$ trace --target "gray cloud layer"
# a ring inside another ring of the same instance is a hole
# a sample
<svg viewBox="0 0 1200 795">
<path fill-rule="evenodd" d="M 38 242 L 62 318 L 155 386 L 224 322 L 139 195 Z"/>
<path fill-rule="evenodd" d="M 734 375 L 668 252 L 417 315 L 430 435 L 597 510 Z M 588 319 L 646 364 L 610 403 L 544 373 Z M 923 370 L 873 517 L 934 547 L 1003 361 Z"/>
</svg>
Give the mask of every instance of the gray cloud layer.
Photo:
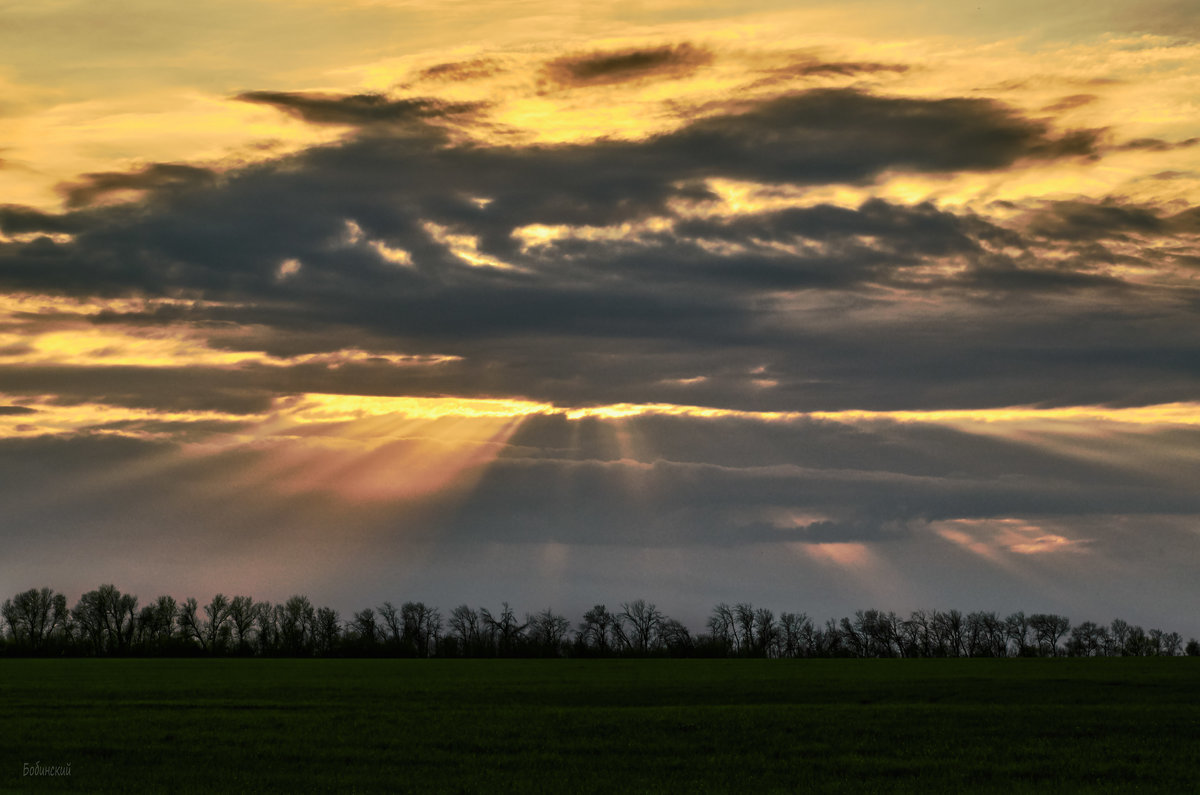
<svg viewBox="0 0 1200 795">
<path fill-rule="evenodd" d="M 754 408 L 929 407 L 1170 400 L 1194 394 L 1199 359 L 1192 303 L 1136 288 L 1095 266 L 1130 258 L 1150 267 L 1166 264 L 1162 251 L 1114 252 L 1106 242 L 1195 228 L 1195 210 L 1170 215 L 1137 206 L 1066 201 L 1031 208 L 1023 227 L 1003 226 L 978 215 L 871 200 L 854 209 L 822 205 L 726 218 L 677 217 L 672 203 L 710 200 L 704 180 L 716 177 L 794 186 L 867 182 L 886 171 L 943 172 L 1002 169 L 1023 161 L 1099 157 L 1098 132 L 1058 132 L 999 103 L 981 99 L 920 100 L 822 88 L 721 110 L 646 141 L 498 148 L 454 145 L 433 121 L 467 111 L 430 100 L 259 92 L 242 96 L 320 123 L 406 125 L 223 175 L 187 166 L 157 165 L 126 175 L 94 175 L 70 189 L 75 210 L 59 216 L 11 206 L 0 209 L 0 225 L 10 234 L 70 232 L 70 243 L 43 238 L 0 245 L 0 283 L 10 289 L 88 296 L 134 295 L 203 298 L 218 304 L 97 317 L 96 323 L 184 324 L 207 332 L 213 344 L 291 355 L 344 348 L 461 355 L 460 364 L 397 372 L 382 362 L 342 371 L 238 372 L 247 391 L 371 389 L 384 393 L 509 394 L 562 402 L 672 401 Z M 526 248 L 513 233 L 529 224 L 608 226 L 652 217 L 667 218 L 669 225 L 618 239 L 563 238 Z M 472 268 L 428 224 L 475 237 L 479 251 L 517 269 Z M 348 221 L 367 239 L 410 252 L 411 267 L 388 262 L 374 247 L 348 239 Z M 145 190 L 140 205 L 86 206 L 109 191 Z M 37 385 L 60 376 L 42 369 L 10 372 L 9 382 Z M 895 295 L 936 299 L 917 314 Z M 302 266 L 284 279 L 278 268 L 289 259 Z M 213 390 L 233 377 L 214 372 Z"/>
</svg>

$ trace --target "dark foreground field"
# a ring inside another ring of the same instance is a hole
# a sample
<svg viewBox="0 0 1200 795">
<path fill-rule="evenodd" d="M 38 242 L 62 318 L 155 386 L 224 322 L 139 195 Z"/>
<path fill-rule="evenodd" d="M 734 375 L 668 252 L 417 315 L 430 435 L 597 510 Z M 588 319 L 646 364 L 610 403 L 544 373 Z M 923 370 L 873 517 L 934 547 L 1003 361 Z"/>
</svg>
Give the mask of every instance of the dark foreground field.
<svg viewBox="0 0 1200 795">
<path fill-rule="evenodd" d="M 0 660 L 0 790 L 9 791 L 360 791 L 914 791 L 1198 791 L 1200 780 L 1200 660 L 1184 658 L 1119 659 L 981 660 L 614 661 L 180 660 Z M 23 765 L 70 766 L 70 777 L 23 777 Z"/>
</svg>

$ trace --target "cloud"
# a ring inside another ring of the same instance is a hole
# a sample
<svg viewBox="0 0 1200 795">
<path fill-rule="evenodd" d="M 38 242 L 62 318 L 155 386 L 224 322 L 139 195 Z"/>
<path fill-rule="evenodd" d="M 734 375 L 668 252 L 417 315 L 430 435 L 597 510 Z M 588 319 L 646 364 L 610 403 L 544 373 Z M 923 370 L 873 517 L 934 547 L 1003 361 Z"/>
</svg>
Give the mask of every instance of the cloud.
<svg viewBox="0 0 1200 795">
<path fill-rule="evenodd" d="M 1055 240 L 1075 242 L 1111 238 L 1123 239 L 1132 234 L 1157 235 L 1166 233 L 1173 224 L 1154 208 L 1110 202 L 1076 201 L 1046 202 L 1030 215 L 1026 230 L 1030 234 Z"/>
<path fill-rule="evenodd" d="M 1074 108 L 1081 107 L 1096 101 L 1099 97 L 1093 94 L 1076 94 L 1063 97 L 1056 101 L 1043 107 L 1042 110 L 1048 112 L 1056 112 L 1074 109 Z"/>
<path fill-rule="evenodd" d="M 733 177 L 772 182 L 812 183 L 865 180 L 887 170 L 930 172 L 1000 169 L 1023 159 L 1049 159 L 1097 156 L 1098 130 L 1076 130 L 1055 137 L 1043 122 L 1028 119 L 1002 104 L 982 99 L 914 99 L 876 96 L 849 89 L 819 89 L 781 97 L 745 109 L 702 119 L 657 140 L 653 146 L 666 156 L 682 157 L 709 170 Z"/>
<path fill-rule="evenodd" d="M 418 78 L 433 81 L 461 82 L 491 77 L 504 71 L 504 66 L 495 58 L 477 58 L 470 60 L 447 62 L 434 65 L 421 70 L 418 74 Z"/>
<path fill-rule="evenodd" d="M 9 235 L 36 233 L 71 233 L 87 226 L 86 216 L 76 213 L 51 213 L 27 207 L 11 205 L 0 205 L 0 230 Z"/>
<path fill-rule="evenodd" d="M 382 94 L 370 93 L 347 95 L 307 92 L 252 91 L 236 95 L 235 100 L 271 106 L 287 114 L 313 124 L 362 125 L 406 123 L 468 115 L 479 110 L 481 103 L 453 103 L 426 97 L 392 99 Z"/>
<path fill-rule="evenodd" d="M 548 80 L 557 85 L 574 87 L 616 84 L 651 78 L 664 79 L 683 77 L 712 62 L 714 56 L 711 51 L 685 42 L 677 45 L 668 45 L 651 48 L 638 48 L 562 56 L 546 63 L 543 70 Z"/>
<path fill-rule="evenodd" d="M 139 194 L 214 185 L 216 181 L 216 173 L 210 169 L 192 165 L 176 163 L 153 163 L 131 172 L 106 172 L 85 174 L 79 182 L 61 184 L 58 189 L 65 196 L 67 207 L 74 208 L 90 205 L 115 193 L 132 192 Z M 33 220 L 27 213 L 26 221 Z"/>
<path fill-rule="evenodd" d="M 750 84 L 750 88 L 760 88 L 814 78 L 830 78 L 853 77 L 887 74 L 900 75 L 908 72 L 913 68 L 906 64 L 863 61 L 835 61 L 823 60 L 809 54 L 790 64 L 765 70 L 765 76 L 757 79 Z"/>
<path fill-rule="evenodd" d="M 1121 151 L 1140 150 L 1158 152 L 1189 148 L 1200 144 L 1200 137 L 1193 137 L 1184 140 L 1172 142 L 1157 138 L 1143 138 L 1133 139 L 1116 146 L 1114 150 Z"/>
<path fill-rule="evenodd" d="M 27 394 L 117 394 L 122 401 L 190 400 L 203 405 L 260 404 L 272 393 L 369 391 L 373 394 L 511 395 L 560 403 L 674 402 L 753 409 L 898 408 L 1188 399 L 1196 385 L 1196 331 L 1183 307 L 1163 294 L 1139 291 L 1116 267 L 1129 259 L 1167 265 L 1153 245 L 1117 252 L 1083 248 L 1118 234 L 1155 236 L 1196 227 L 1194 212 L 1167 216 L 1132 204 L 1064 202 L 1005 208 L 1005 222 L 979 211 L 872 199 L 855 204 L 728 210 L 711 187 L 715 180 L 743 181 L 767 189 L 868 183 L 890 173 L 949 175 L 1095 153 L 1091 132 L 1060 132 L 1005 105 L 984 99 L 922 100 L 844 89 L 810 91 L 707 109 L 707 115 L 645 140 L 495 147 L 450 143 L 444 137 L 366 134 L 268 163 L 148 189 L 137 206 L 93 206 L 57 217 L 11 205 L 0 212 L 5 229 L 70 229 L 72 238 L 0 242 L 0 283 L 10 290 L 77 296 L 146 296 L 186 302 L 104 311 L 85 323 L 165 334 L 208 341 L 204 360 L 190 376 L 170 367 L 111 369 L 120 358 L 98 357 L 96 367 L 52 368 L 9 361 L 3 378 Z M 219 358 L 221 352 L 254 351 L 290 358 L 353 349 L 391 356 L 455 357 L 443 366 L 396 368 L 394 358 L 264 363 L 259 355 Z M 363 108 L 326 96 L 319 111 L 356 114 Z M 466 250 L 514 268 L 478 267 L 462 257 Z M 559 230 L 538 244 L 518 233 L 538 226 Z M 289 260 L 304 264 L 283 280 L 279 268 Z M 156 184 L 136 171 L 123 184 Z M 406 251 L 403 267 L 383 254 Z M 29 339 L 49 326 L 23 326 Z"/>
</svg>

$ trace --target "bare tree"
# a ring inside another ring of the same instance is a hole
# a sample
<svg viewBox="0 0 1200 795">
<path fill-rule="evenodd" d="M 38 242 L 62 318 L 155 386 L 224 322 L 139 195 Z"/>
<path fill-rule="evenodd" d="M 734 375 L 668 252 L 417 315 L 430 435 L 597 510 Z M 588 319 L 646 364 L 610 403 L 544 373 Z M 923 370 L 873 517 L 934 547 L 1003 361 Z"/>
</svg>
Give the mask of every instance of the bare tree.
<svg viewBox="0 0 1200 795">
<path fill-rule="evenodd" d="M 1070 630 L 1070 623 L 1067 617 L 1051 614 L 1034 614 L 1029 617 L 1030 626 L 1033 630 L 1039 653 L 1045 656 L 1056 656 L 1059 652 L 1058 643 Z"/>
<path fill-rule="evenodd" d="M 290 653 L 296 655 L 311 653 L 316 619 L 314 608 L 308 598 L 302 595 L 296 595 L 289 598 L 285 604 L 274 608 L 278 617 L 280 638 L 283 647 Z"/>
<path fill-rule="evenodd" d="M 543 655 L 550 656 L 559 656 L 562 652 L 563 644 L 570 627 L 569 621 L 563 616 L 554 613 L 551 609 L 547 609 L 535 615 L 526 615 L 526 623 L 530 639 Z"/>
<path fill-rule="evenodd" d="M 13 599 L 5 601 L 0 611 L 15 642 L 36 652 L 42 650 L 55 632 L 65 626 L 69 616 L 64 595 L 56 593 L 52 589 L 43 587 L 39 590 L 33 589 L 17 594 Z"/>
<path fill-rule="evenodd" d="M 175 628 L 178 609 L 173 597 L 165 595 L 157 598 L 154 602 L 143 607 L 138 616 L 138 644 L 148 650 L 161 650 L 170 644 L 176 636 Z"/>
<path fill-rule="evenodd" d="M 775 621 L 773 611 L 765 608 L 757 608 L 754 614 L 754 636 L 753 655 L 759 657 L 772 657 L 779 656 L 779 651 L 777 647 L 778 635 L 778 628 Z"/>
<path fill-rule="evenodd" d="M 965 640 L 965 624 L 963 614 L 956 609 L 935 612 L 933 623 L 935 631 L 945 656 L 960 657 L 964 655 L 966 647 Z"/>
<path fill-rule="evenodd" d="M 1128 649 L 1129 641 L 1132 629 L 1128 623 L 1123 620 L 1118 618 L 1111 622 L 1109 634 L 1110 654 L 1117 656 L 1128 654 Z"/>
<path fill-rule="evenodd" d="M 208 651 L 207 640 L 207 635 L 203 630 L 198 614 L 199 607 L 196 599 L 189 596 L 179 608 L 177 615 L 177 622 L 181 636 L 187 640 L 194 641 L 204 650 Z"/>
<path fill-rule="evenodd" d="M 833 657 L 839 657 L 846 656 L 850 653 L 842 633 L 834 619 L 828 619 L 823 628 L 814 632 L 814 645 L 818 656 Z"/>
<path fill-rule="evenodd" d="M 209 604 L 204 607 L 205 620 L 203 627 L 205 638 L 204 647 L 212 654 L 219 653 L 226 647 L 231 636 L 231 628 L 227 625 L 230 615 L 230 601 L 224 594 L 219 593 L 214 596 Z"/>
<path fill-rule="evenodd" d="M 751 603 L 738 603 L 734 608 L 734 615 L 737 628 L 737 632 L 740 642 L 738 650 L 740 654 L 747 656 L 755 654 L 757 644 L 755 634 L 755 612 Z"/>
<path fill-rule="evenodd" d="M 857 612 L 855 623 L 857 631 L 865 638 L 867 655 L 879 657 L 903 656 L 903 647 L 901 641 L 901 629 L 903 622 L 892 612 L 885 612 L 875 609 Z"/>
<path fill-rule="evenodd" d="M 313 626 L 313 641 L 315 649 L 319 654 L 330 655 L 336 648 L 341 635 L 341 628 L 338 613 L 329 607 L 321 607 L 316 610 Z"/>
<path fill-rule="evenodd" d="M 628 628 L 628 635 L 632 649 L 636 654 L 646 654 L 654 648 L 659 630 L 664 617 L 654 604 L 639 599 L 621 605 L 622 610 L 617 617 L 619 622 L 626 624 Z"/>
<path fill-rule="evenodd" d="M 607 609 L 605 605 L 596 605 L 584 614 L 584 620 L 579 626 L 578 634 L 580 642 L 584 647 L 602 655 L 607 655 L 612 646 L 612 630 L 616 619 Z"/>
<path fill-rule="evenodd" d="M 112 585 L 101 585 L 97 590 L 84 593 L 70 614 L 91 642 L 95 654 L 122 653 L 128 650 L 132 644 L 136 620 L 137 597 L 129 594 L 123 594 Z"/>
<path fill-rule="evenodd" d="M 803 613 L 797 614 L 784 611 L 779 618 L 779 631 L 781 642 L 781 654 L 785 657 L 792 658 L 806 656 L 812 653 L 813 626 L 811 620 Z"/>
<path fill-rule="evenodd" d="M 1007 635 L 1014 648 L 1014 656 L 1027 656 L 1033 647 L 1030 641 L 1031 625 L 1030 619 L 1021 611 L 1012 614 L 1005 619 Z"/>
<path fill-rule="evenodd" d="M 981 636 L 981 655 L 992 657 L 1002 657 L 1007 656 L 1008 639 L 1005 622 L 994 612 L 975 613 L 980 626 Z"/>
<path fill-rule="evenodd" d="M 501 611 L 497 616 L 493 616 L 486 608 L 480 608 L 480 615 L 483 623 L 494 645 L 494 651 L 502 655 L 508 655 L 517 650 L 527 625 L 518 623 L 514 613 L 508 603 L 504 601 Z"/>
<path fill-rule="evenodd" d="M 867 657 L 869 652 L 869 640 L 864 626 L 863 611 L 857 611 L 856 620 L 852 622 L 848 617 L 844 617 L 839 621 L 838 629 L 846 649 L 851 656 L 858 657 Z"/>
<path fill-rule="evenodd" d="M 254 631 L 257 648 L 261 654 L 272 654 L 277 653 L 281 646 L 278 606 L 273 606 L 268 600 L 255 605 Z"/>
<path fill-rule="evenodd" d="M 401 606 L 400 616 L 402 645 L 410 652 L 420 657 L 428 657 L 435 651 L 437 641 L 442 628 L 442 619 L 439 611 L 420 602 L 406 602 Z"/>
<path fill-rule="evenodd" d="M 250 649 L 250 639 L 255 625 L 258 612 L 262 609 L 262 605 L 256 605 L 250 596 L 235 596 L 230 602 L 228 610 L 228 621 L 233 635 L 233 639 L 239 653 L 244 653 Z"/>
<path fill-rule="evenodd" d="M 902 624 L 901 628 L 902 642 L 905 647 L 907 656 L 931 657 L 937 655 L 940 651 L 933 625 L 932 615 L 936 615 L 936 611 L 930 611 L 919 609 L 912 612 L 909 619 Z"/>
<path fill-rule="evenodd" d="M 351 623 L 351 630 L 362 648 L 369 650 L 375 648 L 379 641 L 379 627 L 375 618 L 375 611 L 370 608 L 366 608 L 354 615 L 354 619 Z"/>
<path fill-rule="evenodd" d="M 388 643 L 396 650 L 400 649 L 403 632 L 403 623 L 399 610 L 387 600 L 377 608 L 382 622 L 385 636 Z"/>
<path fill-rule="evenodd" d="M 1085 621 L 1071 629 L 1070 635 L 1067 645 L 1067 652 L 1073 656 L 1097 656 L 1104 655 L 1108 646 L 1106 628 L 1089 621 Z"/>
<path fill-rule="evenodd" d="M 465 656 L 477 654 L 480 650 L 481 640 L 480 614 L 465 604 L 452 609 L 448 623 L 452 634 L 456 640 L 459 648 L 459 653 Z"/>
<path fill-rule="evenodd" d="M 707 622 L 707 627 L 714 640 L 720 645 L 724 646 L 727 653 L 735 653 L 740 650 L 742 644 L 738 628 L 738 623 L 733 608 L 723 602 L 715 606 Z"/>
<path fill-rule="evenodd" d="M 694 647 L 693 641 L 689 632 L 683 624 L 674 618 L 664 618 L 659 629 L 662 646 L 670 653 L 675 656 L 685 656 L 691 653 Z"/>
</svg>

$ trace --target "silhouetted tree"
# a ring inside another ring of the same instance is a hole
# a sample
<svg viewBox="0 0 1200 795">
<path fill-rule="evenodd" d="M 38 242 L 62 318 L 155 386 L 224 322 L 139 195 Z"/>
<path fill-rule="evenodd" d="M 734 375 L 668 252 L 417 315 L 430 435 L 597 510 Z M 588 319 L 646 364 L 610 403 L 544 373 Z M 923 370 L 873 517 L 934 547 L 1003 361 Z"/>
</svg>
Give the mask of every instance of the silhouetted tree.
<svg viewBox="0 0 1200 795">
<path fill-rule="evenodd" d="M 940 653 L 930 614 L 937 612 L 919 609 L 913 611 L 908 619 L 901 623 L 899 630 L 901 638 L 900 642 L 905 650 L 905 656 L 920 657 L 931 657 Z"/>
<path fill-rule="evenodd" d="M 757 608 L 754 613 L 754 624 L 752 654 L 757 657 L 779 657 L 778 638 L 778 630 L 773 611 L 765 608 Z"/>
<path fill-rule="evenodd" d="M 4 602 L 0 610 L 12 638 L 17 645 L 36 653 L 44 650 L 55 633 L 64 629 L 69 617 L 65 596 L 44 587 L 23 592 Z"/>
<path fill-rule="evenodd" d="M 1044 656 L 1056 656 L 1059 652 L 1058 643 L 1068 632 L 1070 628 L 1070 622 L 1067 617 L 1051 614 L 1034 614 L 1029 617 L 1029 621 L 1034 633 L 1039 653 Z"/>
<path fill-rule="evenodd" d="M 579 626 L 578 637 L 580 644 L 590 652 L 605 656 L 609 653 L 613 646 L 612 632 L 616 619 L 607 609 L 605 605 L 596 605 L 584 614 L 583 621 Z"/>
<path fill-rule="evenodd" d="M 93 651 L 96 655 L 125 653 L 131 648 L 136 621 L 137 596 L 123 594 L 111 584 L 100 586 L 97 590 L 84 593 L 70 614 L 79 626 L 83 635 L 89 640 Z"/>
<path fill-rule="evenodd" d="M 502 656 L 512 655 L 519 647 L 526 625 L 518 623 L 513 612 L 508 603 L 504 601 L 501 611 L 495 617 L 485 608 L 480 608 L 480 615 L 488 640 L 494 651 Z"/>
<path fill-rule="evenodd" d="M 817 656 L 830 657 L 840 657 L 849 656 L 849 651 L 837 623 L 834 619 L 828 619 L 823 627 L 814 633 L 814 644 L 817 651 Z"/>
<path fill-rule="evenodd" d="M 228 610 L 228 621 L 233 637 L 233 642 L 239 654 L 246 654 L 251 648 L 251 640 L 258 614 L 263 606 L 255 604 L 252 598 L 248 596 L 235 596 L 230 602 Z"/>
<path fill-rule="evenodd" d="M 452 635 L 455 639 L 459 654 L 466 656 L 475 656 L 482 653 L 482 637 L 479 613 L 464 603 L 452 610 L 448 622 Z"/>
<path fill-rule="evenodd" d="M 1014 656 L 1029 656 L 1034 648 L 1030 641 L 1031 626 L 1030 619 L 1026 617 L 1024 613 L 1019 611 L 1010 615 L 1005 619 L 1007 635 L 1014 651 Z"/>
<path fill-rule="evenodd" d="M 664 618 L 661 623 L 659 631 L 662 647 L 672 656 L 691 656 L 694 650 L 694 644 L 688 629 L 678 620 L 671 618 Z"/>
<path fill-rule="evenodd" d="M 812 645 L 814 628 L 811 621 L 805 613 L 798 614 L 787 612 L 780 614 L 779 629 L 783 657 L 793 658 L 812 655 L 813 650 Z"/>
<path fill-rule="evenodd" d="M 138 644 L 145 653 L 163 653 L 171 649 L 177 643 L 176 620 L 178 609 L 173 597 L 165 595 L 157 598 L 154 602 L 143 607 L 138 616 Z"/>
<path fill-rule="evenodd" d="M 341 635 L 341 628 L 338 613 L 333 609 L 326 607 L 317 608 L 313 628 L 313 640 L 316 653 L 323 655 L 329 655 L 337 648 Z"/>
<path fill-rule="evenodd" d="M 439 611 L 420 602 L 407 602 L 402 605 L 400 613 L 401 633 L 401 643 L 406 652 L 421 657 L 429 657 L 436 649 L 436 644 L 442 628 L 442 619 Z"/>
<path fill-rule="evenodd" d="M 565 617 L 554 613 L 551 609 L 547 609 L 535 615 L 526 615 L 527 636 L 534 647 L 541 656 L 560 656 L 563 650 L 563 645 L 567 634 L 570 628 L 570 623 Z"/>
<path fill-rule="evenodd" d="M 293 655 L 299 656 L 311 653 L 313 643 L 316 617 L 314 608 L 308 598 L 302 595 L 296 595 L 289 598 L 285 604 L 275 608 L 279 627 L 280 642 L 284 650 Z"/>
<path fill-rule="evenodd" d="M 740 642 L 738 649 L 739 653 L 744 656 L 755 656 L 758 644 L 755 635 L 755 611 L 751 603 L 738 603 L 733 610 L 735 620 L 737 628 L 737 635 Z"/>
<path fill-rule="evenodd" d="M 184 639 L 197 645 L 204 651 L 208 651 L 207 635 L 203 630 L 201 620 L 198 616 L 199 607 L 196 598 L 188 597 L 178 609 L 177 620 L 180 634 Z"/>
<path fill-rule="evenodd" d="M 355 614 L 350 626 L 350 630 L 360 651 L 366 653 L 373 653 L 379 644 L 380 634 L 379 627 L 375 618 L 375 611 L 370 608 L 366 608 Z"/>
<path fill-rule="evenodd" d="M 569 620 L 550 608 L 519 621 L 507 601 L 497 613 L 462 605 L 451 611 L 445 636 L 440 610 L 423 602 L 384 603 L 377 610 L 365 608 L 344 624 L 332 607 L 315 608 L 306 596 L 295 595 L 282 604 L 256 603 L 248 596 L 226 597 L 218 592 L 203 609 L 193 597 L 180 604 L 165 595 L 137 611 L 137 598 L 106 584 L 83 594 L 69 611 L 65 597 L 46 587 L 19 593 L 0 604 L 0 654 L 248 654 L 293 656 L 382 653 L 427 656 L 562 656 L 650 655 L 724 657 L 833 657 L 1067 655 L 1200 655 L 1200 641 L 1156 628 L 1148 630 L 1116 618 L 1107 626 L 1087 620 L 1074 627 L 1066 617 L 1047 613 L 1014 613 L 1003 619 L 988 611 L 916 610 L 903 621 L 893 612 L 869 608 L 819 626 L 802 613 L 775 613 L 746 603 L 716 605 L 706 622 L 709 633 L 696 635 L 643 599 L 623 603 L 617 614 L 598 604 L 586 612 L 571 643 Z"/>
<path fill-rule="evenodd" d="M 203 645 L 210 654 L 219 654 L 227 647 L 232 634 L 231 629 L 228 625 L 230 614 L 230 600 L 218 592 L 204 608 L 205 619 L 203 625 L 204 641 Z"/>
<path fill-rule="evenodd" d="M 1067 653 L 1073 656 L 1099 656 L 1105 654 L 1108 646 L 1106 628 L 1090 621 L 1085 621 L 1072 628 L 1067 643 Z"/>
<path fill-rule="evenodd" d="M 618 622 L 627 628 L 625 633 L 631 649 L 634 653 L 644 655 L 653 650 L 656 644 L 660 627 L 664 617 L 657 609 L 655 605 L 639 599 L 621 605 L 622 610 L 617 616 Z"/>
<path fill-rule="evenodd" d="M 386 601 L 377 608 L 382 623 L 385 643 L 391 649 L 392 653 L 399 653 L 402 644 L 403 628 L 403 621 L 399 611 L 390 601 Z"/>
<path fill-rule="evenodd" d="M 742 645 L 736 616 L 733 608 L 722 601 L 715 606 L 707 622 L 707 627 L 715 644 L 724 648 L 724 654 L 738 653 Z"/>
<path fill-rule="evenodd" d="M 254 631 L 256 644 L 260 654 L 269 655 L 278 653 L 281 647 L 278 611 L 268 600 L 257 604 L 255 608 L 254 623 Z"/>
</svg>

